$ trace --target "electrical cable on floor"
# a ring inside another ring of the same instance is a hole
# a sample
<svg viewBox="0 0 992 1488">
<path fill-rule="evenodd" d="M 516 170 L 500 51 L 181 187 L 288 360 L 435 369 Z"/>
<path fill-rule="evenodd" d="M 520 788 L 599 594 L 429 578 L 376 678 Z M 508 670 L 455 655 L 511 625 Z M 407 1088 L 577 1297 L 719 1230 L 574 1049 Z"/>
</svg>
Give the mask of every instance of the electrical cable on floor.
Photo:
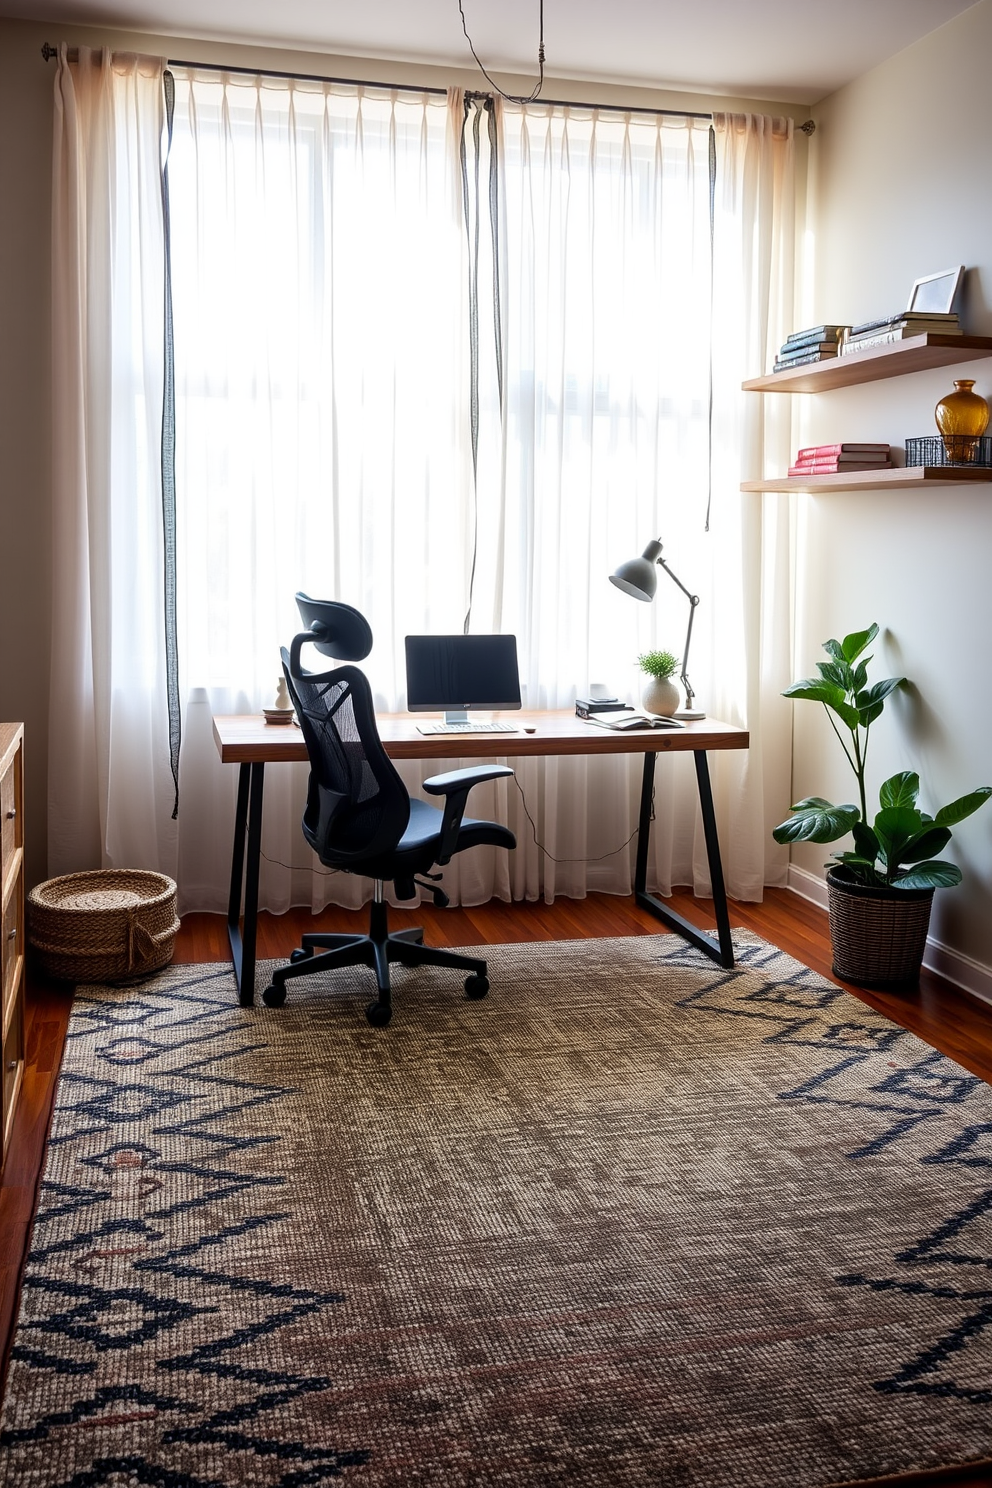
<svg viewBox="0 0 992 1488">
<path fill-rule="evenodd" d="M 515 774 L 513 780 L 519 792 L 524 813 L 532 829 L 534 844 L 549 861 L 559 865 L 584 862 L 595 863 L 603 861 L 625 850 L 638 834 L 639 827 L 635 828 L 625 841 L 616 848 L 593 858 L 587 857 L 557 858 L 538 840 L 537 827 L 527 803 L 526 797 Z M 291 865 L 270 856 L 260 850 L 260 857 L 273 866 L 279 866 L 290 871 L 310 871 L 322 876 L 333 876 L 345 870 L 328 870 L 307 865 Z M 650 816 L 651 823 L 655 820 L 655 795 L 652 789 Z M 247 832 L 247 821 L 244 826 Z"/>
</svg>

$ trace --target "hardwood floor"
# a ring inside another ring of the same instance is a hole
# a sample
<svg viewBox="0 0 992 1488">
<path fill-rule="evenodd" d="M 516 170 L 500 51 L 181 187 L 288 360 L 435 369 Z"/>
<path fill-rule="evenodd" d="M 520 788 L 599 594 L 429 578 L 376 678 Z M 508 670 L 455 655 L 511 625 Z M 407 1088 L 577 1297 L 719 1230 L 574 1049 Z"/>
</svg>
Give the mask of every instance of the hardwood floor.
<svg viewBox="0 0 992 1488">
<path fill-rule="evenodd" d="M 26 1057 L 21 1099 L 15 1120 L 10 1154 L 0 1182 L 0 1339 L 4 1377 L 18 1300 L 19 1278 L 29 1238 L 57 1077 L 71 1006 L 71 988 L 28 971 Z M 422 924 L 429 942 L 449 946 L 665 933 L 658 921 L 628 898 L 592 894 L 583 901 L 559 900 L 552 904 L 505 904 L 498 900 L 473 908 L 438 910 L 424 904 L 414 911 L 390 911 L 391 927 Z M 849 986 L 849 991 L 992 1084 L 992 1008 L 925 971 L 918 991 L 910 995 L 875 993 Z M 752 931 L 827 977 L 832 975 L 826 913 L 788 890 L 771 890 L 761 905 L 731 903 L 731 924 Z M 316 918 L 303 910 L 258 917 L 258 958 L 287 958 L 304 929 L 365 930 L 368 913 L 329 909 Z M 173 957 L 179 963 L 221 962 L 230 959 L 224 916 L 193 914 L 183 918 Z M 899 1488 L 937 1484 L 992 1488 L 992 1465 L 884 1479 Z M 695 900 L 688 890 L 674 892 L 671 907 L 704 929 L 715 927 L 706 900 Z"/>
</svg>

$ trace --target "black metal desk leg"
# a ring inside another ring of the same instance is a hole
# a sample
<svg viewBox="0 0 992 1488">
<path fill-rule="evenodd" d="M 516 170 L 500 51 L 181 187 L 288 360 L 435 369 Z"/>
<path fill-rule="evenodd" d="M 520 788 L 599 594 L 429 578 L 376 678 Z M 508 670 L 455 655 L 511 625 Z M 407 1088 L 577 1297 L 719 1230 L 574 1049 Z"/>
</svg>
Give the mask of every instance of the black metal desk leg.
<svg viewBox="0 0 992 1488">
<path fill-rule="evenodd" d="M 694 751 L 697 778 L 718 931 L 718 940 L 699 929 L 646 890 L 648 855 L 656 755 L 654 751 L 646 751 L 644 757 L 634 889 L 636 902 L 726 969 L 734 967 L 734 960 L 727 904 L 705 751 Z"/>
<path fill-rule="evenodd" d="M 697 775 L 697 783 L 707 854 L 715 916 L 717 923 L 721 965 L 726 968 L 734 967 L 734 958 L 727 902 L 706 751 L 696 751 L 693 756 Z"/>
<path fill-rule="evenodd" d="M 237 987 L 241 1006 L 251 1006 L 254 1000 L 257 917 L 264 765 L 260 762 L 240 764 L 232 865 L 232 871 L 227 924 Z M 243 883 L 244 887 L 244 917 L 242 930 L 241 917 Z M 245 862 L 246 852 L 246 820 L 247 824 L 247 868 Z"/>
</svg>

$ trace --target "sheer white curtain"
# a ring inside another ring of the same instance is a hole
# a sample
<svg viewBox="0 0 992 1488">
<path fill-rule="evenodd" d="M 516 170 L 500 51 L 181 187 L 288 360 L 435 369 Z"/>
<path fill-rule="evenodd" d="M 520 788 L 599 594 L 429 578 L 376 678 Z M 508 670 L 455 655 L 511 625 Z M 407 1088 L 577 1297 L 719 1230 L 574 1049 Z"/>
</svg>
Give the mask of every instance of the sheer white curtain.
<svg viewBox="0 0 992 1488">
<path fill-rule="evenodd" d="M 500 105 L 503 391 L 502 462 L 489 468 L 482 510 L 490 515 L 475 607 L 523 637 L 529 698 L 543 705 L 564 706 L 593 679 L 607 681 L 622 696 L 638 694 L 637 655 L 653 646 L 683 652 L 689 602 L 662 573 L 653 605 L 636 604 L 607 582 L 612 568 L 660 536 L 672 570 L 700 597 L 689 667 L 698 702 L 712 715 L 750 728 L 752 753 L 712 756 L 711 764 L 728 888 L 735 897 L 759 899 L 767 876 L 780 877 L 785 865 L 768 834 L 789 778 L 790 718 L 780 690 L 789 680 L 791 542 L 788 498 L 741 497 L 740 479 L 788 463 L 788 402 L 744 396 L 740 381 L 765 369 L 791 324 L 794 221 L 791 121 L 721 115 L 714 120 L 715 186 L 711 218 L 709 120 L 572 108 Z M 512 862 L 514 896 L 630 890 L 635 846 L 611 852 L 634 831 L 640 772 L 639 760 L 520 761 L 517 773 L 535 807 L 539 836 L 554 858 L 539 853 L 527 823 L 514 821 L 520 844 Z M 690 759 L 659 760 L 649 874 L 652 888 L 690 883 L 703 895 L 710 887 Z"/>
<path fill-rule="evenodd" d="M 719 113 L 714 115 L 716 165 L 714 296 L 714 493 L 712 536 L 710 657 L 713 713 L 749 728 L 751 745 L 747 754 L 714 755 L 714 782 L 728 890 L 741 899 L 760 899 L 763 885 L 785 883 L 789 855 L 771 839 L 771 830 L 788 806 L 791 780 L 791 710 L 780 691 L 792 681 L 793 504 L 789 494 L 740 492 L 739 482 L 779 474 L 789 465 L 794 399 L 741 392 L 741 381 L 766 373 L 786 335 L 794 328 L 796 235 L 793 123 L 789 118 Z M 705 880 L 697 849 L 697 882 Z"/>
<path fill-rule="evenodd" d="M 49 754 L 49 871 L 54 874 L 97 866 L 149 866 L 175 873 L 176 851 L 163 644 L 163 526 L 160 465 L 163 369 L 164 244 L 161 177 L 164 118 L 161 60 L 80 49 L 72 66 L 63 45 L 56 73 L 53 190 L 53 641 Z"/>
<path fill-rule="evenodd" d="M 225 905 L 236 772 L 219 764 L 210 734 L 210 712 L 257 711 L 272 701 L 280 669 L 279 650 L 300 627 L 294 592 L 350 602 L 368 616 L 376 642 L 365 665 L 380 708 L 400 707 L 405 682 L 403 635 L 410 630 L 459 631 L 466 611 L 473 536 L 466 289 L 456 129 L 458 101 L 435 94 L 177 69 L 175 129 L 170 163 L 176 355 L 179 624 L 183 694 L 188 701 L 181 771 L 181 885 L 185 904 L 215 910 Z M 261 904 L 278 911 L 292 903 L 359 902 L 369 887 L 341 874 L 329 878 L 306 848 L 299 829 L 307 770 L 270 770 L 266 785 Z M 473 866 L 475 900 L 508 890 L 495 858 Z M 428 769 L 403 769 L 413 786 Z"/>
<path fill-rule="evenodd" d="M 477 584 L 477 615 L 485 607 L 495 622 L 521 636 L 528 698 L 538 706 L 566 707 L 594 681 L 608 682 L 620 697 L 637 696 L 644 680 L 635 669 L 638 653 L 660 644 L 681 655 L 689 603 L 664 579 L 654 606 L 637 605 L 608 583 L 609 572 L 661 533 L 673 567 L 695 586 L 707 504 L 710 315 L 709 120 L 572 107 L 501 104 L 499 137 L 501 222 L 499 278 L 503 313 L 504 399 L 501 462 L 491 470 L 481 506 L 490 522 Z M 516 823 L 520 845 L 512 863 L 515 896 L 583 895 L 589 888 L 628 893 L 632 884 L 640 759 L 570 759 L 519 762 L 518 775 L 533 807 L 543 854 L 527 822 Z M 690 770 L 659 771 L 658 800 L 666 799 L 653 835 L 655 872 L 663 886 L 689 879 L 696 783 Z M 685 808 L 676 814 L 667 808 L 685 792 Z M 694 659 L 693 674 L 705 676 L 705 664 Z"/>
</svg>

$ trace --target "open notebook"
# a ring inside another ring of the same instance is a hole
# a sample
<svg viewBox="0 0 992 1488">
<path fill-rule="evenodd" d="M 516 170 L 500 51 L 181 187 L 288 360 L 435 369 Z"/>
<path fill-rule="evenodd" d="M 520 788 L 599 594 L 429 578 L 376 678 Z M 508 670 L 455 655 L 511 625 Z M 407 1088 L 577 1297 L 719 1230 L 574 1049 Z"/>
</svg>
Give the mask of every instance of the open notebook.
<svg viewBox="0 0 992 1488">
<path fill-rule="evenodd" d="M 626 709 L 613 712 L 602 712 L 594 714 L 584 720 L 590 724 L 615 730 L 632 730 L 648 728 L 666 728 L 679 729 L 685 726 L 681 720 L 640 711 Z"/>
</svg>

